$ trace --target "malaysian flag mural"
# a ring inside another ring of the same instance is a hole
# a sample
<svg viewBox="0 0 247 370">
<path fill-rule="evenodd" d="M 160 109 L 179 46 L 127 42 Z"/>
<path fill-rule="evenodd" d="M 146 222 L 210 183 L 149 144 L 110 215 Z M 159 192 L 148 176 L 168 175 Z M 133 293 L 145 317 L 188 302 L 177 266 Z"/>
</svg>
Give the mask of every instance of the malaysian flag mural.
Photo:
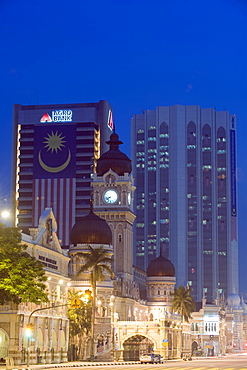
<svg viewBox="0 0 247 370">
<path fill-rule="evenodd" d="M 50 125 L 38 125 L 34 126 L 34 147 L 33 170 L 33 224 L 37 226 L 40 215 L 46 207 L 51 207 L 56 218 L 58 227 L 57 233 L 62 245 L 69 245 L 69 239 L 70 231 L 75 221 L 76 164 L 76 125 Z M 62 228 L 63 223 L 66 226 Z"/>
</svg>

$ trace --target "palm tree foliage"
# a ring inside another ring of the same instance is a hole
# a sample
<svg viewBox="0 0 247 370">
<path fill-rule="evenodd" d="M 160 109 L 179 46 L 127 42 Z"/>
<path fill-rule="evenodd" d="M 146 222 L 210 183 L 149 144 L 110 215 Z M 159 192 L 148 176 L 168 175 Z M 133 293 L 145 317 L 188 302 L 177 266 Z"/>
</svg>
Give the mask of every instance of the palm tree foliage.
<svg viewBox="0 0 247 370">
<path fill-rule="evenodd" d="M 88 246 L 89 250 L 89 252 L 81 253 L 84 259 L 85 263 L 86 264 L 82 265 L 77 274 L 79 275 L 80 274 L 84 272 L 89 271 L 90 275 L 89 279 L 90 281 L 90 285 L 93 287 L 96 283 L 97 282 L 103 281 L 105 277 L 104 272 L 108 272 L 111 277 L 113 277 L 113 272 L 111 268 L 112 259 L 110 256 L 109 251 L 102 249 L 105 247 L 101 246 L 95 249 L 90 246 Z"/>
<path fill-rule="evenodd" d="M 172 303 L 172 307 L 174 311 L 179 313 L 186 322 L 188 322 L 191 317 L 191 313 L 196 309 L 195 302 L 194 302 L 191 296 L 191 291 L 189 287 L 186 287 L 180 286 L 174 291 L 174 295 Z"/>
</svg>

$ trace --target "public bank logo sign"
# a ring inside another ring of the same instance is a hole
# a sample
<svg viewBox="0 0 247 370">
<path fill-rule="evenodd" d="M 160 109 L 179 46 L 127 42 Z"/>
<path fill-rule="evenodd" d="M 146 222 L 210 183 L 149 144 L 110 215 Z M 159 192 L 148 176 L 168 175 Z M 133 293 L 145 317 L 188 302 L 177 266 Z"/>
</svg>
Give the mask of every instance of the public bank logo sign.
<svg viewBox="0 0 247 370">
<path fill-rule="evenodd" d="M 41 123 L 52 122 L 72 122 L 72 110 L 56 110 L 51 112 L 51 116 L 47 113 L 46 113 L 41 117 L 40 121 Z"/>
</svg>

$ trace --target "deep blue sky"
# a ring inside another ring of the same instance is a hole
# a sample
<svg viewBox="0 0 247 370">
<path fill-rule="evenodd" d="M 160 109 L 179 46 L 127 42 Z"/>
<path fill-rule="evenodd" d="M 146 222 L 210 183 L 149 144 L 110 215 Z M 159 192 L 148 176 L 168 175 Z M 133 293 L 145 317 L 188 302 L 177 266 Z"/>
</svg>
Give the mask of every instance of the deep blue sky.
<svg viewBox="0 0 247 370">
<path fill-rule="evenodd" d="M 0 7 L 0 81 L 1 103 L 0 126 L 1 130 L 0 141 L 1 154 L 0 159 L 0 205 L 9 201 L 11 159 L 12 109 L 14 103 L 27 104 L 73 103 L 98 101 L 102 99 L 108 100 L 113 107 L 117 132 L 125 143 L 122 149 L 130 155 L 130 119 L 133 114 L 161 105 L 188 104 L 197 104 L 204 108 L 213 107 L 219 110 L 227 110 L 237 115 L 238 137 L 239 234 L 240 276 L 240 292 L 247 292 L 247 280 L 245 276 L 247 261 L 247 230 L 246 223 L 247 193 L 247 162 L 246 158 L 247 114 L 247 0 L 241 0 L 58 0 L 0 0 Z"/>
</svg>

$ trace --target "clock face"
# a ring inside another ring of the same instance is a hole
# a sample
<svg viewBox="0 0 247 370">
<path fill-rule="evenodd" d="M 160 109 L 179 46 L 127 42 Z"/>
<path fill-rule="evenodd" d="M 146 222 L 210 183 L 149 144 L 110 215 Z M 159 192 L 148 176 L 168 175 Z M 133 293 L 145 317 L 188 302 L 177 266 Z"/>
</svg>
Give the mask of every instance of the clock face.
<svg viewBox="0 0 247 370">
<path fill-rule="evenodd" d="M 115 190 L 111 189 L 109 190 L 108 190 L 104 193 L 103 197 L 105 202 L 109 204 L 112 204 L 116 202 L 118 198 L 118 194 Z"/>
<path fill-rule="evenodd" d="M 127 196 L 128 201 L 128 205 L 132 204 L 131 203 L 131 195 L 129 192 Z"/>
</svg>

